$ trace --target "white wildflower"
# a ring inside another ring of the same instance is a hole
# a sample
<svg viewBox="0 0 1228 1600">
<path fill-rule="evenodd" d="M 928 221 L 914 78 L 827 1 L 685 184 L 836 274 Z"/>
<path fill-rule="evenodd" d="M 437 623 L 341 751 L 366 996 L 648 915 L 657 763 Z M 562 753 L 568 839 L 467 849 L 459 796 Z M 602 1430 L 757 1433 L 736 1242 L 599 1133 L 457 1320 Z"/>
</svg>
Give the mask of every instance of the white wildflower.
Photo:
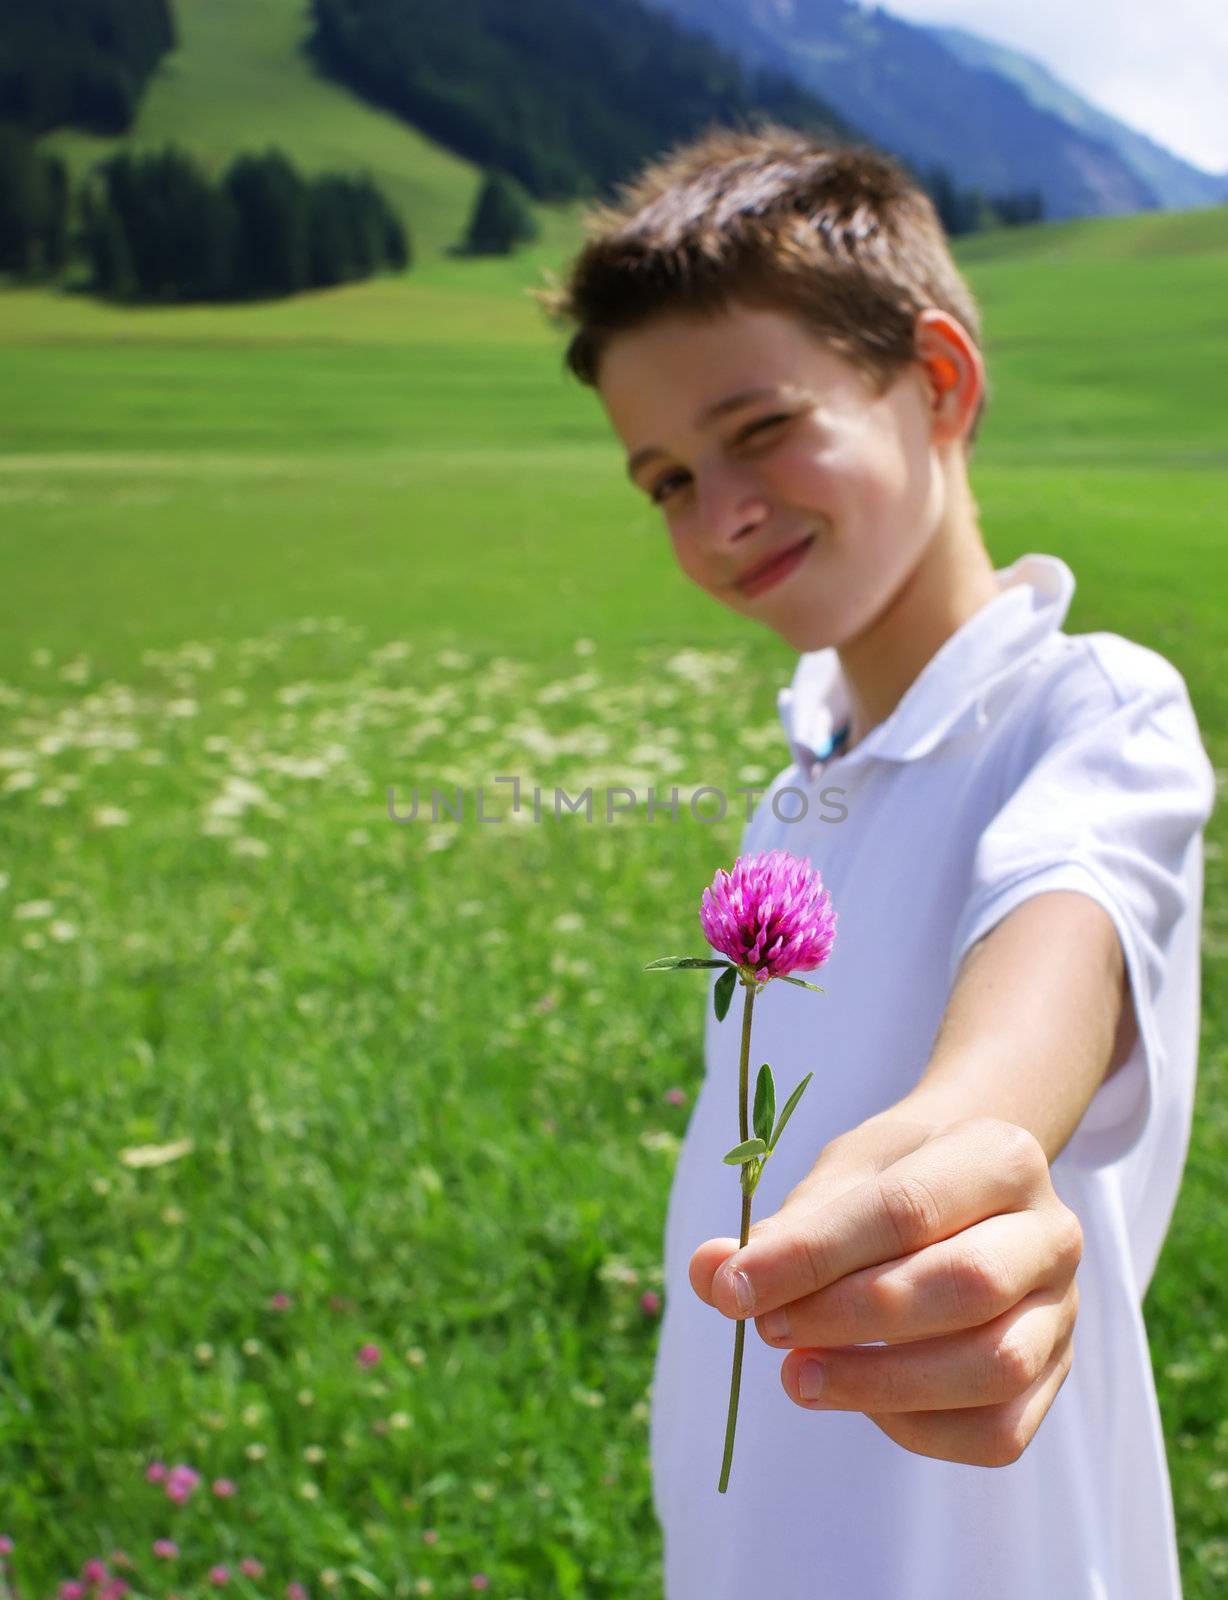
<svg viewBox="0 0 1228 1600">
<path fill-rule="evenodd" d="M 14 907 L 13 912 L 14 918 L 20 920 L 30 920 L 50 917 L 54 910 L 54 902 L 46 899 L 24 902 Z"/>
<path fill-rule="evenodd" d="M 130 1147 L 120 1152 L 120 1159 L 125 1165 L 132 1168 L 144 1168 L 164 1165 L 178 1159 L 191 1151 L 194 1147 L 194 1141 L 190 1139 L 183 1139 L 167 1144 Z"/>
</svg>

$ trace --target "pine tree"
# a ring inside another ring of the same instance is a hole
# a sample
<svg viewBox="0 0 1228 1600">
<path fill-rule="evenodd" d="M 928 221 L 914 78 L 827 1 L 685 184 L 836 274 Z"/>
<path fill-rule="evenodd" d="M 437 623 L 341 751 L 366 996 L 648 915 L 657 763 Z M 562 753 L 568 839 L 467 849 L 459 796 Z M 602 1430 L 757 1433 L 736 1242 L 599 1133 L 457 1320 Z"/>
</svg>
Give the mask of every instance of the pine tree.
<svg viewBox="0 0 1228 1600">
<path fill-rule="evenodd" d="M 539 230 L 522 186 L 500 169 L 487 167 L 462 247 L 465 254 L 509 254 L 518 242 L 531 240 L 538 236 Z"/>
<path fill-rule="evenodd" d="M 58 271 L 64 264 L 68 201 L 67 172 L 60 158 L 40 156 L 31 138 L 16 127 L 0 126 L 0 272 L 9 272 L 24 278 L 41 278 Z"/>
<path fill-rule="evenodd" d="M 235 292 L 260 296 L 293 294 L 306 287 L 310 281 L 308 188 L 282 152 L 271 149 L 260 155 L 239 155 L 230 166 L 223 181 L 237 217 L 238 232 L 235 267 Z"/>
</svg>

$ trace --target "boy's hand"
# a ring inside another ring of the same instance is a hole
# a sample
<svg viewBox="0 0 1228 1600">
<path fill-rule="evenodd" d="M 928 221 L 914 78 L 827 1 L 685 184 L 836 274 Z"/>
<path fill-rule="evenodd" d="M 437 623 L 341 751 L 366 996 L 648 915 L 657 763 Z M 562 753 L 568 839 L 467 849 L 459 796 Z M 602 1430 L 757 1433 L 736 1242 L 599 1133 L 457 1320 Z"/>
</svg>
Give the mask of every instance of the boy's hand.
<svg viewBox="0 0 1228 1600">
<path fill-rule="evenodd" d="M 788 1396 L 805 1408 L 861 1411 L 902 1447 L 925 1456 L 983 1466 L 1005 1466 L 1020 1458 L 1070 1371 L 1078 1296 L 1074 1275 L 1082 1253 L 1081 1225 L 1053 1190 L 1044 1149 L 1030 1133 L 1011 1123 L 981 1116 L 945 1125 L 907 1120 L 904 1106 L 875 1118 L 831 1143 L 774 1215 L 752 1224 L 745 1251 L 731 1238 L 707 1240 L 690 1258 L 689 1280 L 700 1298 L 734 1320 L 752 1314 L 761 1337 L 774 1348 L 790 1350 L 780 1373 Z M 755 1296 L 749 1311 L 739 1310 L 724 1264 L 734 1255 L 745 1268 Z M 804 1399 L 799 1384 L 802 1366 L 813 1355 L 824 1367 L 820 1398 Z M 784 1312 L 786 1331 L 774 1333 L 767 1313 Z"/>
</svg>

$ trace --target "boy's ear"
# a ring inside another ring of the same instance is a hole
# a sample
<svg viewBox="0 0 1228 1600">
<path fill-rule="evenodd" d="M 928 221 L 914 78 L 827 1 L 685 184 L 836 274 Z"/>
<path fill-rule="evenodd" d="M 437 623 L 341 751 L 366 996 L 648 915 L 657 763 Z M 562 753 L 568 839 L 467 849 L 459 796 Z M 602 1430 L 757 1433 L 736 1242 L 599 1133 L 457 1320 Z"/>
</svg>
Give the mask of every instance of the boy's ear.
<svg viewBox="0 0 1228 1600">
<path fill-rule="evenodd" d="M 923 370 L 930 391 L 934 438 L 936 442 L 963 439 L 970 430 L 985 383 L 983 359 L 975 343 L 959 321 L 948 313 L 929 307 L 917 315 L 914 338 L 918 361 Z"/>
</svg>

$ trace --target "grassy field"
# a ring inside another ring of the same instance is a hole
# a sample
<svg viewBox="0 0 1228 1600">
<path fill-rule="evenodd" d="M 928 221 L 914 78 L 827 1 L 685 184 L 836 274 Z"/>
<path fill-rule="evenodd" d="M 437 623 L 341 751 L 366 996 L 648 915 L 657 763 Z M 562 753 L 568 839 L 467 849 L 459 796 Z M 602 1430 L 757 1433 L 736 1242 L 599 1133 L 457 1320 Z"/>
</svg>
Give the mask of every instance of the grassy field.
<svg viewBox="0 0 1228 1600">
<path fill-rule="evenodd" d="M 7 407 L 0 435 L 0 919 L 7 1069 L 1 1076 L 0 1506 L 22 1600 L 42 1600 L 96 1556 L 143 1595 L 203 1595 L 217 1563 L 242 1595 L 352 1594 L 649 1599 L 661 1590 L 647 1460 L 648 1394 L 661 1290 L 661 1234 L 674 1157 L 700 1077 L 700 1002 L 640 981 L 641 961 L 695 944 L 697 890 L 737 848 L 738 825 L 393 825 L 386 789 L 487 783 L 504 772 L 548 789 L 764 781 L 785 761 L 773 700 L 792 658 L 676 575 L 655 513 L 629 488 L 596 400 L 561 375 L 559 342 L 521 291 L 559 254 L 549 241 L 511 262 L 429 263 L 409 275 L 265 307 L 127 312 L 33 290 L 0 294 Z M 983 305 L 994 394 L 972 473 L 988 544 L 999 566 L 1030 549 L 1062 555 L 1080 580 L 1067 628 L 1112 629 L 1164 652 L 1185 674 L 1216 769 L 1228 770 L 1228 634 L 1221 603 L 1228 467 L 1220 378 L 1228 348 L 1219 287 L 1228 261 L 1228 212 L 1101 223 L 967 242 L 968 272 Z M 1228 1155 L 1228 915 L 1222 810 L 1208 832 L 1202 1069 L 1195 1136 L 1180 1205 L 1146 1306 L 1174 1483 L 1187 1600 L 1211 1600 L 1228 1581 L 1223 1172 Z M 156 1464 L 192 1466 L 176 1504 Z"/>
</svg>

